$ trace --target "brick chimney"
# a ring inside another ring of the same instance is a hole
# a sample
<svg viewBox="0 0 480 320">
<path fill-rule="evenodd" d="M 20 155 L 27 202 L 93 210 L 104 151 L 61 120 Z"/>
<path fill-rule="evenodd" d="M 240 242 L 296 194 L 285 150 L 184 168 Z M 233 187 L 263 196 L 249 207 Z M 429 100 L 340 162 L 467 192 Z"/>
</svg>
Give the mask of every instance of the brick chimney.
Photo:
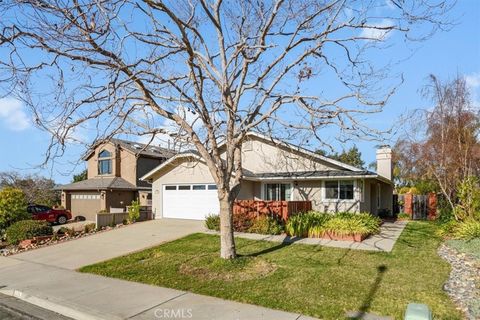
<svg viewBox="0 0 480 320">
<path fill-rule="evenodd" d="M 386 145 L 385 146 L 381 146 L 376 152 L 377 170 L 378 175 L 388 179 L 388 180 L 392 180 L 393 176 L 392 153 L 390 146 Z"/>
</svg>

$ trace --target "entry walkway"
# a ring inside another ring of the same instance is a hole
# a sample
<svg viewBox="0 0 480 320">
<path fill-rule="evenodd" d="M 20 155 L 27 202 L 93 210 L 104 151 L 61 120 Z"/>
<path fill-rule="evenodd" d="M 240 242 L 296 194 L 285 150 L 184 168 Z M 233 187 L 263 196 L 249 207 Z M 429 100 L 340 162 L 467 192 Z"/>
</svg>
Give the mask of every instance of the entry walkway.
<svg viewBox="0 0 480 320">
<path fill-rule="evenodd" d="M 397 221 L 395 222 L 386 222 L 381 225 L 379 234 L 371 236 L 363 241 L 361 242 L 332 240 L 319 238 L 307 238 L 291 237 L 284 235 L 267 235 L 247 233 L 242 233 L 236 232 L 234 236 L 249 239 L 298 244 L 317 245 L 349 249 L 365 250 L 391 252 L 395 243 L 405 227 L 407 223 L 406 221 Z M 206 231 L 207 233 L 218 234 L 218 232 L 212 231 Z"/>
</svg>

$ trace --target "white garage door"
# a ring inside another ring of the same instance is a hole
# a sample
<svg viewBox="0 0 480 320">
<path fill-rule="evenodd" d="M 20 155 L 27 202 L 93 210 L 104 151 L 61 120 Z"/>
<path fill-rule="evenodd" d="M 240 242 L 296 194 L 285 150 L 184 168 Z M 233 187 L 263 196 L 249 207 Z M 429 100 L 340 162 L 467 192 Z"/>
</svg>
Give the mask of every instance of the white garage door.
<svg viewBox="0 0 480 320">
<path fill-rule="evenodd" d="M 219 214 L 219 205 L 216 185 L 212 184 L 182 184 L 178 185 L 163 185 L 163 217 L 170 218 L 204 220 L 208 214 Z"/>
</svg>

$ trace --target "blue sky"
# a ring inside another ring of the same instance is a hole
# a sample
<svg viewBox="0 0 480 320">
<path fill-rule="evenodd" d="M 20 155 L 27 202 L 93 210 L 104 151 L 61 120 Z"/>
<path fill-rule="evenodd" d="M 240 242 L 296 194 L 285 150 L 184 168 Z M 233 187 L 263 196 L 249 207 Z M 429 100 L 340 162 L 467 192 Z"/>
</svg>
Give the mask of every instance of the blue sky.
<svg viewBox="0 0 480 320">
<path fill-rule="evenodd" d="M 427 82 L 428 74 L 434 74 L 443 79 L 448 79 L 453 77 L 458 73 L 465 75 L 477 105 L 480 105 L 480 1 L 472 0 L 461 0 L 450 15 L 457 18 L 457 24 L 450 32 L 441 32 L 419 46 L 410 58 L 395 67 L 395 72 L 403 72 L 404 82 L 390 101 L 383 112 L 368 119 L 368 123 L 372 126 L 383 129 L 394 125 L 399 117 L 411 110 L 431 107 L 431 103 L 423 99 L 419 91 Z M 71 145 L 66 151 L 65 155 L 61 158 L 43 168 L 39 168 L 49 142 L 49 136 L 32 125 L 30 116 L 21 103 L 10 98 L 0 99 L 0 150 L 2 150 L 0 158 L 0 171 L 18 170 L 24 173 L 38 173 L 54 179 L 59 183 L 65 183 L 71 181 L 72 174 L 83 170 L 84 164 L 77 162 L 85 150 L 83 145 Z M 361 149 L 364 160 L 368 163 L 374 160 L 375 154 L 375 146 L 379 142 L 353 141 L 344 146 L 332 141 L 337 151 L 355 144 Z M 404 56 L 409 56 L 410 52 L 406 51 L 399 53 Z M 384 142 L 392 144 L 391 139 Z M 383 59 L 389 57 L 377 57 Z"/>
</svg>

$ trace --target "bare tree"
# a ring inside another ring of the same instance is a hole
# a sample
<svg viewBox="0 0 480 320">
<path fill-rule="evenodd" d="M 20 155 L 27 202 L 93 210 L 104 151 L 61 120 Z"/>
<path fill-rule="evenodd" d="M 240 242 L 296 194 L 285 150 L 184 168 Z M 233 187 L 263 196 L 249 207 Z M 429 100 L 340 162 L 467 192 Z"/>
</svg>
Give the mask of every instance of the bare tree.
<svg viewBox="0 0 480 320">
<path fill-rule="evenodd" d="M 480 176 L 480 112 L 472 105 L 469 92 L 464 78 L 460 75 L 451 81 L 443 82 L 431 74 L 429 85 L 425 87 L 423 92 L 427 98 L 434 102 L 434 107 L 430 110 L 422 110 L 421 113 L 416 112 L 416 121 L 408 128 L 407 133 L 396 143 L 396 152 L 403 179 L 413 183 L 428 181 L 433 181 L 453 209 L 457 203 L 456 198 L 458 186 L 470 176 Z"/>
<path fill-rule="evenodd" d="M 8 187 L 19 189 L 25 194 L 25 198 L 28 203 L 33 203 L 53 206 L 59 204 L 61 200 L 59 191 L 54 190 L 55 184 L 53 180 L 37 175 L 23 175 L 17 172 L 0 172 L 0 189 Z"/>
<path fill-rule="evenodd" d="M 389 75 L 388 63 L 379 63 L 371 56 L 379 49 L 385 48 L 391 35 L 410 41 L 423 40 L 445 25 L 445 14 L 452 6 L 443 1 L 415 0 L 364 1 L 334 0 L 215 1 L 199 0 L 162 1 L 158 0 L 72 0 L 33 0 L 29 1 L 3 1 L 0 7 L 2 14 L 0 43 L 8 53 L 1 60 L 2 79 L 7 91 L 20 97 L 32 108 L 38 126 L 51 133 L 52 137 L 47 159 L 62 155 L 66 141 L 77 138 L 79 131 L 94 128 L 100 139 L 108 139 L 116 134 L 128 132 L 148 136 L 173 136 L 179 143 L 193 146 L 205 161 L 217 185 L 221 211 L 221 258 L 232 258 L 236 256 L 232 227 L 232 207 L 243 176 L 241 154 L 242 142 L 247 132 L 254 129 L 269 134 L 298 137 L 304 135 L 320 138 L 326 127 L 337 127 L 341 137 L 373 135 L 377 132 L 362 122 L 369 114 L 380 112 L 397 85 L 402 82 L 401 75 Z M 329 89 L 332 84 L 339 84 L 342 89 L 331 94 Z"/>
</svg>

